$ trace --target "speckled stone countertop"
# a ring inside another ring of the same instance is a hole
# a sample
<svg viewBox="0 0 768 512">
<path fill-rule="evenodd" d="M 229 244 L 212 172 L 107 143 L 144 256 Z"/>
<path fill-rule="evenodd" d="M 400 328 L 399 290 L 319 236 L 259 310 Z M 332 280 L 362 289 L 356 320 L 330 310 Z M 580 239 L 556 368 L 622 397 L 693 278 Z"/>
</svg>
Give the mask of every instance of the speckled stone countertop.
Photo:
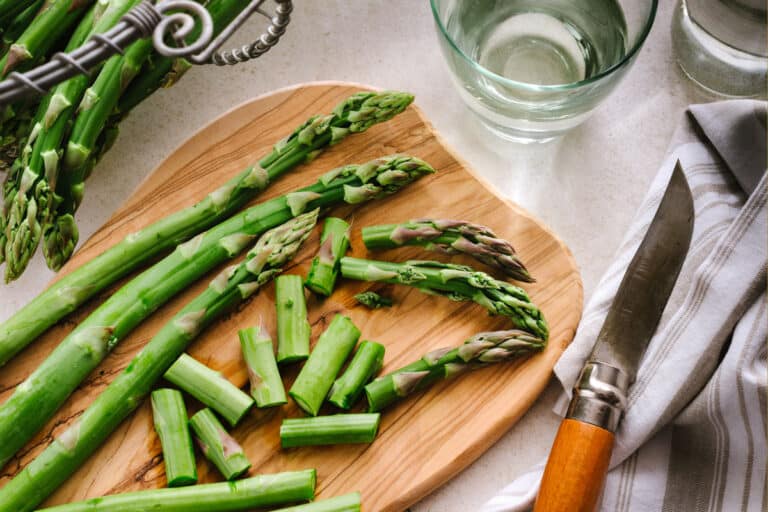
<svg viewBox="0 0 768 512">
<path fill-rule="evenodd" d="M 654 27 L 635 65 L 620 86 L 586 123 L 558 141 L 543 145 L 521 146 L 493 139 L 472 117 L 454 90 L 440 51 L 428 1 L 406 0 L 375 1 L 307 0 L 297 2 L 290 29 L 277 47 L 253 63 L 227 68 L 194 69 L 176 87 L 155 94 L 122 124 L 120 138 L 88 181 L 85 200 L 77 215 L 83 241 L 108 218 L 113 210 L 171 151 L 202 126 L 233 107 L 257 95 L 294 84 L 319 80 L 342 80 L 410 91 L 446 142 L 505 196 L 522 205 L 553 229 L 570 247 L 581 269 L 587 301 L 614 253 L 665 153 L 672 133 L 687 104 L 709 101 L 686 80 L 676 66 L 670 42 L 670 23 L 674 2 L 662 1 Z M 559 420 L 550 410 L 560 390 L 553 381 L 534 407 L 503 438 L 463 472 L 412 508 L 414 512 L 466 512 L 475 510 L 497 490 L 547 454 Z M 39 253 L 21 280 L 9 285 L 0 285 L 0 322 L 42 290 L 52 276 Z"/>
</svg>

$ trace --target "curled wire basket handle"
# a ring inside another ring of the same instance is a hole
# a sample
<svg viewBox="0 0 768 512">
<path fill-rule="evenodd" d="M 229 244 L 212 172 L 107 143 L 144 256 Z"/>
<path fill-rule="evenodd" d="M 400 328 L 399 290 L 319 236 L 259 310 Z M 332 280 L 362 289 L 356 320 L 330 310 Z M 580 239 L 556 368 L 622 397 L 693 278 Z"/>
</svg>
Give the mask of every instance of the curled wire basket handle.
<svg viewBox="0 0 768 512">
<path fill-rule="evenodd" d="M 276 5 L 274 14 L 270 14 L 262 7 L 269 0 L 251 0 L 246 8 L 214 39 L 214 25 L 210 14 L 203 5 L 191 0 L 162 0 L 156 3 L 145 0 L 130 11 L 110 30 L 102 34 L 95 34 L 84 45 L 69 53 L 57 53 L 46 63 L 24 73 L 12 72 L 0 85 L 0 105 L 6 105 L 24 98 L 44 93 L 54 85 L 79 74 L 87 74 L 90 69 L 114 55 L 123 53 L 130 44 L 141 38 L 152 37 L 155 49 L 163 56 L 175 58 L 184 58 L 194 64 L 234 65 L 258 57 L 266 52 L 277 43 L 289 24 L 292 7 L 292 0 L 272 0 Z M 228 51 L 220 51 L 221 46 L 255 13 L 268 18 L 270 23 L 265 32 L 253 43 Z M 185 42 L 199 22 L 201 32 L 193 42 Z M 169 38 L 176 42 L 175 47 L 167 43 Z"/>
</svg>

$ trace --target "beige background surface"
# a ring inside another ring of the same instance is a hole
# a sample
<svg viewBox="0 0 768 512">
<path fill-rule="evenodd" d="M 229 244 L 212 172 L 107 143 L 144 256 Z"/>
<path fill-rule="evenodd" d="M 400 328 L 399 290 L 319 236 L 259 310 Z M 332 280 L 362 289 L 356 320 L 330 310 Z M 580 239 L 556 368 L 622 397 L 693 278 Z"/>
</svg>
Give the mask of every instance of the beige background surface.
<svg viewBox="0 0 768 512">
<path fill-rule="evenodd" d="M 264 57 L 252 63 L 230 68 L 193 69 L 175 88 L 159 92 L 144 104 L 122 125 L 120 138 L 88 181 L 85 201 L 78 214 L 82 240 L 87 238 L 170 151 L 207 122 L 253 96 L 295 83 L 319 80 L 343 80 L 414 92 L 417 102 L 454 150 L 507 196 L 547 223 L 570 246 L 581 269 L 587 301 L 611 258 L 664 155 L 672 133 L 687 104 L 710 100 L 695 90 L 678 71 L 672 53 L 669 30 L 673 1 L 663 0 L 653 30 L 633 69 L 607 102 L 583 125 L 555 143 L 535 146 L 511 145 L 492 138 L 467 112 L 453 88 L 437 42 L 428 1 L 422 0 L 301 1 L 297 2 L 293 20 L 283 41 Z M 548 453 L 558 421 L 551 408 L 560 390 L 554 381 L 521 422 L 472 466 L 414 508 L 414 512 L 454 512 L 474 510 L 498 489 Z M 40 291 L 52 276 L 39 254 L 22 279 L 11 285 L 0 285 L 0 322 Z M 260 26 L 253 22 L 248 29 L 260 33 Z"/>
</svg>

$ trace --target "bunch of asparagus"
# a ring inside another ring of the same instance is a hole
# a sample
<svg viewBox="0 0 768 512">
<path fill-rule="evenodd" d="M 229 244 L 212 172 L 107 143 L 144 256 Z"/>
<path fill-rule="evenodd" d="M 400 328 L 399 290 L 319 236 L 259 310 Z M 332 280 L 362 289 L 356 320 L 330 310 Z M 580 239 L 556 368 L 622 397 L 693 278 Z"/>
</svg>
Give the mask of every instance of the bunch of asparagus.
<svg viewBox="0 0 768 512">
<path fill-rule="evenodd" d="M 6 262 L 5 281 L 15 280 L 23 273 L 42 240 L 45 259 L 50 269 L 59 270 L 70 257 L 78 241 L 78 231 L 74 215 L 83 199 L 85 180 L 116 138 L 120 119 L 159 88 L 173 85 L 190 66 L 185 60 L 168 58 L 155 53 L 150 39 L 141 39 L 91 72 L 90 76 L 80 75 L 59 84 L 43 97 L 8 106 L 2 113 L 0 128 L 0 169 L 7 172 L 3 189 L 4 204 L 0 217 L 0 263 Z M 139 0 L 1 0 L 0 5 L 0 80 L 13 71 L 22 71 L 46 61 L 58 50 L 73 51 L 91 37 L 111 29 Z M 211 14 L 216 33 L 228 25 L 248 4 L 237 0 L 211 0 L 205 5 Z M 188 37 L 191 42 L 199 32 L 199 25 Z"/>
</svg>

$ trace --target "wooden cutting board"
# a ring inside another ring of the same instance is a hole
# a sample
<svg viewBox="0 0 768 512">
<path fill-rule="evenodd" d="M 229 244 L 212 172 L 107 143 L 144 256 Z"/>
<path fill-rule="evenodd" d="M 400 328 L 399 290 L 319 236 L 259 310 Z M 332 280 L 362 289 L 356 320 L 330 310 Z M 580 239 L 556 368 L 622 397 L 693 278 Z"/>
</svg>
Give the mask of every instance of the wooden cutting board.
<svg viewBox="0 0 768 512">
<path fill-rule="evenodd" d="M 494 366 L 443 383 L 384 412 L 379 436 L 373 444 L 280 450 L 278 433 L 282 418 L 301 416 L 293 403 L 278 410 L 255 411 L 233 431 L 253 463 L 252 474 L 317 468 L 319 498 L 360 490 L 366 512 L 401 511 L 440 486 L 482 454 L 523 415 L 546 386 L 556 360 L 572 338 L 582 310 L 582 284 L 570 252 L 556 236 L 519 207 L 496 196 L 442 141 L 417 107 L 412 107 L 394 120 L 348 138 L 310 163 L 277 181 L 260 199 L 266 199 L 312 182 L 323 172 L 346 163 L 360 162 L 397 152 L 415 155 L 431 163 L 438 172 L 394 196 L 353 210 L 350 206 L 333 212 L 353 222 L 352 254 L 400 261 L 428 256 L 418 248 L 405 248 L 368 255 L 361 241 L 359 227 L 425 217 L 466 219 L 488 225 L 513 243 L 538 283 L 524 286 L 543 311 L 552 329 L 547 350 L 522 362 Z M 62 272 L 69 272 L 137 229 L 194 202 L 269 151 L 271 145 L 313 114 L 329 112 L 341 100 L 363 87 L 354 84 L 322 83 L 298 86 L 262 96 L 220 117 L 187 141 L 159 166 L 75 256 Z M 350 316 L 366 338 L 379 341 L 387 347 L 384 372 L 395 369 L 436 348 L 458 344 L 474 333 L 510 327 L 507 318 L 489 317 L 481 307 L 471 303 L 456 303 L 405 287 L 388 286 L 383 289 L 395 299 L 395 308 L 372 311 L 356 304 L 353 295 L 373 285 L 357 282 L 341 282 L 333 296 L 325 301 L 309 298 L 308 305 L 314 341 L 337 312 Z M 149 404 L 145 402 L 45 505 L 51 505 L 96 496 L 165 486 L 165 477 L 159 441 L 153 430 Z M 176 311 L 208 285 L 206 278 L 153 315 L 111 353 L 37 437 L 1 472 L 0 487 L 66 428 Z M 247 381 L 236 331 L 264 319 L 274 335 L 274 288 L 271 284 L 248 304 L 204 333 L 190 349 L 191 355 L 223 373 L 240 387 Z M 70 330 L 107 296 L 107 292 L 54 328 L 4 368 L 0 376 L 0 400 L 4 400 Z M 287 272 L 305 275 L 319 242 L 317 229 Z M 199 469 L 202 483 L 220 480 L 217 472 L 200 456 Z M 288 384 L 295 378 L 296 368 L 285 373 Z M 453 261 L 472 263 L 457 256 Z M 190 399 L 190 409 L 200 407 Z"/>
</svg>

